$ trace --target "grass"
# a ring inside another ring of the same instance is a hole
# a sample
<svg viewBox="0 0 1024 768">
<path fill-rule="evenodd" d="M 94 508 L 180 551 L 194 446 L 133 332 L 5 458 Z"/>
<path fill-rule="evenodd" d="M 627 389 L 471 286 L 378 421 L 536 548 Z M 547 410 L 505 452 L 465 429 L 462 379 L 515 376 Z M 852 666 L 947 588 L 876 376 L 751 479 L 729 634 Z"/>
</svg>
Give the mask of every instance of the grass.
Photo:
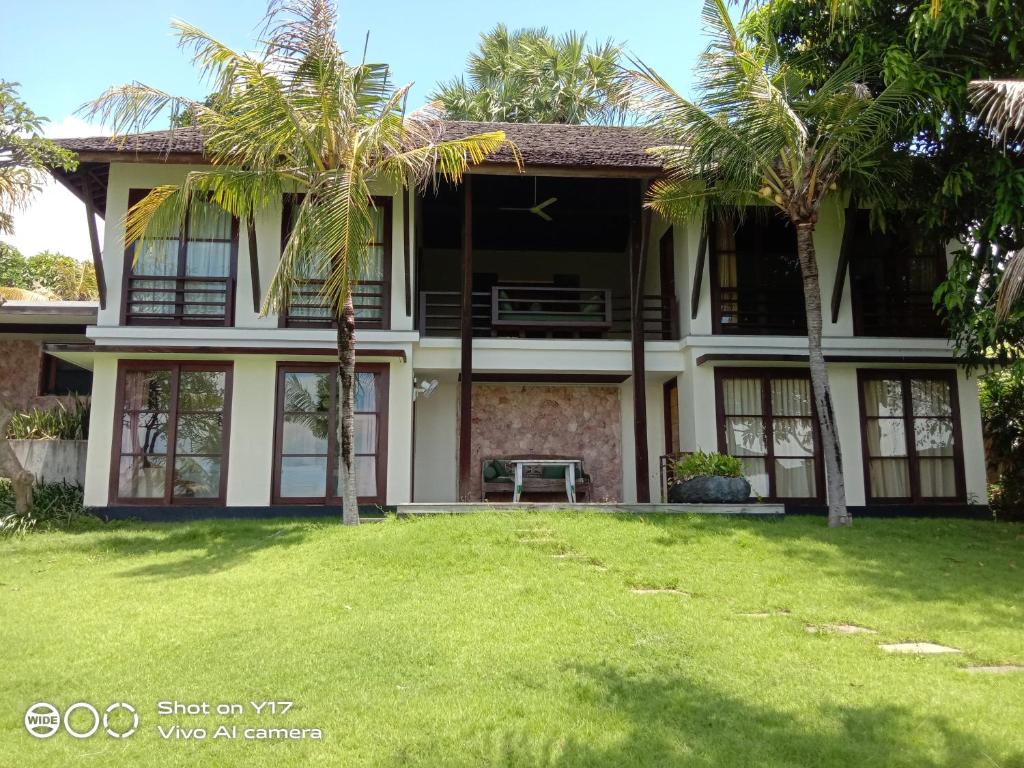
<svg viewBox="0 0 1024 768">
<path fill-rule="evenodd" d="M 0 766 L 608 766 L 803 766 L 1024 767 L 1024 674 L 968 675 L 967 664 L 1024 663 L 1024 527 L 948 520 L 858 521 L 853 530 L 829 531 L 819 519 L 764 520 L 558 514 L 486 515 L 395 520 L 348 530 L 331 521 L 215 521 L 176 525 L 130 524 L 82 532 L 52 532 L 0 541 Z M 21 726 L 25 709 L 40 699 L 56 704 L 130 702 L 141 712 L 140 732 L 123 741 L 107 737 L 32 739 Z M 297 702 L 286 716 L 157 717 L 157 700 L 241 702 L 281 699 Z M 243 726 L 320 727 L 322 741 L 243 741 L 210 738 L 221 722 Z M 878 642 L 927 640 L 963 649 L 963 654 L 929 657 L 886 655 Z M 208 739 L 192 742 L 161 740 L 157 724 L 207 727 Z M 878 635 L 809 634 L 804 626 L 846 621 L 875 629 Z"/>
</svg>

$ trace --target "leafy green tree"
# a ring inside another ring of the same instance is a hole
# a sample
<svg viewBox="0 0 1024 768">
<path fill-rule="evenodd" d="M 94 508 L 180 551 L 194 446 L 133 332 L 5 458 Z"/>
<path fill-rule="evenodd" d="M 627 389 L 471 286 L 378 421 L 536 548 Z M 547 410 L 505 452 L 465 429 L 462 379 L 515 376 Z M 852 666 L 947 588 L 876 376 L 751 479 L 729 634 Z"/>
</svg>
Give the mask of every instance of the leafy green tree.
<svg viewBox="0 0 1024 768">
<path fill-rule="evenodd" d="M 0 286 L 27 289 L 32 288 L 32 283 L 27 262 L 18 249 L 8 243 L 0 242 Z"/>
<path fill-rule="evenodd" d="M 944 242 L 959 241 L 961 246 L 947 278 L 936 295 L 963 360 L 973 364 L 1005 363 L 1020 357 L 1024 346 L 1024 310 L 1019 299 L 1006 308 L 1002 318 L 997 317 L 996 303 L 1005 268 L 1024 245 L 1024 145 L 1018 141 L 993 142 L 991 130 L 976 118 L 979 111 L 970 101 L 970 80 L 1017 78 L 1024 69 L 1024 4 L 1016 0 L 952 0 L 894 3 L 889 0 L 836 0 L 813 4 L 803 0 L 771 0 L 752 12 L 767 40 L 777 41 L 783 61 L 802 68 L 815 83 L 825 82 L 838 63 L 848 58 L 880 66 L 864 82 L 876 94 L 889 83 L 902 81 L 915 91 L 920 105 L 894 138 L 896 151 L 910 163 L 911 172 L 903 186 L 900 206 L 904 218 L 916 223 L 930 238 Z"/>
<path fill-rule="evenodd" d="M 42 130 L 47 118 L 35 114 L 18 98 L 18 84 L 0 79 L 0 233 L 13 233 L 13 211 L 24 208 L 33 194 L 38 190 L 45 171 L 50 168 L 73 170 L 77 165 L 76 155 L 42 136 Z"/>
<path fill-rule="evenodd" d="M 837 62 L 829 78 L 813 85 L 799 68 L 780 60 L 778 49 L 761 28 L 758 35 L 741 33 L 733 24 L 724 0 L 707 0 L 703 11 L 704 26 L 713 39 L 696 70 L 698 101 L 686 99 L 653 70 L 643 66 L 628 73 L 652 131 L 665 142 L 651 151 L 661 159 L 668 176 L 652 185 L 648 205 L 671 220 L 688 221 L 710 208 L 712 214 L 742 214 L 751 206 L 760 204 L 789 221 L 796 231 L 807 319 L 810 376 L 823 443 L 830 527 L 849 524 L 839 441 L 821 341 L 822 327 L 821 296 L 813 237 L 822 201 L 841 186 L 866 200 L 886 196 L 893 166 L 886 164 L 894 128 L 910 101 L 905 89 L 897 84 L 874 95 L 863 86 L 863 68 L 851 60 Z"/>
<path fill-rule="evenodd" d="M 55 298 L 62 300 L 74 300 L 78 298 L 83 266 L 81 262 L 65 255 L 48 251 L 43 251 L 27 259 L 26 262 L 35 287 L 41 288 L 53 294 Z"/>
<path fill-rule="evenodd" d="M 82 262 L 81 274 L 76 297 L 77 300 L 98 300 L 99 296 L 98 286 L 96 276 L 94 265 L 90 262 Z"/>
<path fill-rule="evenodd" d="M 543 28 L 510 30 L 500 24 L 481 36 L 479 48 L 468 57 L 465 75 L 439 84 L 430 98 L 439 103 L 448 119 L 532 123 L 598 123 L 621 122 L 625 116 L 619 72 L 622 47 L 611 41 L 588 47 L 586 37 L 573 31 L 556 38 Z"/>
<path fill-rule="evenodd" d="M 159 186 L 129 211 L 126 224 L 126 242 L 141 242 L 179 228 L 193 196 L 208 195 L 223 208 L 246 221 L 251 233 L 255 213 L 279 203 L 285 190 L 305 191 L 262 310 L 283 312 L 294 290 L 311 274 L 325 275 L 321 296 L 334 312 L 338 323 L 341 481 L 345 523 L 358 523 L 354 454 L 355 334 L 352 284 L 365 270 L 368 247 L 373 237 L 371 180 L 401 188 L 432 183 L 437 175 L 457 183 L 467 168 L 507 144 L 503 132 L 482 133 L 454 141 L 442 141 L 438 122 L 405 115 L 408 86 L 394 88 L 386 64 L 350 64 L 336 42 L 336 10 L 330 0 L 274 0 L 269 6 L 259 52 L 238 53 L 196 27 L 179 21 L 173 25 L 182 47 L 194 50 L 193 60 L 216 87 L 213 107 L 136 83 L 111 88 L 89 106 L 89 112 L 111 126 L 116 136 L 141 130 L 168 108 L 178 113 L 191 110 L 203 135 L 210 168 L 189 172 L 182 184 Z"/>
</svg>

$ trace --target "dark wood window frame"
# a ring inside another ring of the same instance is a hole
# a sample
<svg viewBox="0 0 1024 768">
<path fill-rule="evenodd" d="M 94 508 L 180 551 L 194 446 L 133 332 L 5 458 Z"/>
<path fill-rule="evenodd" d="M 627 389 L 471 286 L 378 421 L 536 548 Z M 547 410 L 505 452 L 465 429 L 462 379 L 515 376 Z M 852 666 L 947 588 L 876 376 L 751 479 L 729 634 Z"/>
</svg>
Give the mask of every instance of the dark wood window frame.
<svg viewBox="0 0 1024 768">
<path fill-rule="evenodd" d="M 92 371 L 62 360 L 43 351 L 40 358 L 40 378 L 38 390 L 38 396 L 62 396 L 85 397 L 91 396 L 92 381 Z M 58 386 L 59 368 L 62 363 L 74 367 L 79 368 L 88 374 L 90 382 L 88 391 L 79 391 L 61 390 Z"/>
<path fill-rule="evenodd" d="M 337 447 L 334 440 L 328 440 L 327 466 L 328 474 L 326 486 L 328 493 L 323 497 L 282 497 L 280 493 L 284 416 L 283 400 L 284 394 L 284 378 L 287 373 L 327 373 L 330 377 L 330 388 L 331 405 L 328 415 L 328 435 L 335 435 L 337 426 L 337 364 L 325 363 L 303 363 L 283 361 L 277 364 L 275 393 L 274 426 L 274 445 L 272 479 L 272 503 L 284 505 L 341 505 L 342 497 L 330 494 L 330 489 L 336 488 Z M 387 483 L 389 386 L 389 365 L 385 363 L 356 363 L 356 373 L 374 373 L 377 377 L 377 449 L 376 456 L 377 494 L 372 497 L 359 497 L 359 504 L 386 504 Z"/>
<path fill-rule="evenodd" d="M 382 275 L 383 289 L 381 308 L 381 320 L 370 322 L 357 319 L 357 326 L 365 329 L 388 330 L 391 326 L 391 307 L 393 248 L 393 198 L 389 196 L 371 196 L 374 206 L 383 212 L 383 241 L 371 245 L 382 245 L 384 250 Z M 281 250 L 283 251 L 290 233 L 292 210 L 296 200 L 301 200 L 305 193 L 286 193 L 284 197 L 282 208 L 281 239 Z M 336 322 L 311 320 L 300 323 L 288 323 L 288 308 L 283 308 L 278 317 L 279 327 L 316 327 L 329 328 L 336 327 Z"/>
<path fill-rule="evenodd" d="M 671 405 L 674 400 L 677 410 L 677 421 L 679 417 L 679 400 L 678 377 L 672 377 L 663 384 L 663 410 L 665 434 L 665 453 L 670 455 L 679 452 L 681 445 L 681 437 L 676 429 L 673 430 Z"/>
<path fill-rule="evenodd" d="M 902 369 L 857 369 L 857 381 L 865 496 L 867 504 L 937 504 L 966 502 L 966 483 L 963 453 L 963 441 L 957 377 L 955 370 Z M 870 476 L 870 456 L 867 438 L 867 417 L 863 385 L 869 380 L 899 379 L 902 383 L 904 417 L 900 418 L 904 424 L 911 497 L 876 497 L 872 495 Z M 914 438 L 911 393 L 909 382 L 913 379 L 928 379 L 948 382 L 950 389 L 950 418 L 952 422 L 954 477 L 957 495 L 948 497 L 921 497 L 920 492 L 920 465 Z"/>
<path fill-rule="evenodd" d="M 795 378 L 810 380 L 809 370 L 800 368 L 718 367 L 715 371 L 715 405 L 718 441 L 718 450 L 722 453 L 727 453 L 726 420 L 724 397 L 724 382 L 726 378 L 759 379 L 761 383 L 762 413 L 759 417 L 764 420 L 766 453 L 764 457 L 769 483 L 769 494 L 763 498 L 771 502 L 784 501 L 805 504 L 823 503 L 825 499 L 825 481 L 821 439 L 815 403 L 812 395 L 811 404 L 812 435 L 814 449 L 813 458 L 816 496 L 803 497 L 780 497 L 776 495 L 774 432 L 775 417 L 771 405 L 770 381 L 774 379 Z"/>
<path fill-rule="evenodd" d="M 716 335 L 764 335 L 797 336 L 806 335 L 806 329 L 783 332 L 776 328 L 763 328 L 747 326 L 737 327 L 725 325 L 721 322 L 722 310 L 722 300 L 720 278 L 720 257 L 723 252 L 717 236 L 718 223 L 710 222 L 708 228 L 708 241 L 710 256 L 710 277 L 711 281 L 710 292 L 712 316 L 712 333 Z M 760 239 L 758 245 L 757 258 L 761 259 L 763 252 Z M 746 223 L 758 223 L 753 214 L 749 214 Z M 736 227 L 745 222 L 735 220 Z M 737 267 L 739 250 L 736 249 Z M 796 255 L 794 234 L 794 257 Z"/>
<path fill-rule="evenodd" d="M 122 277 L 120 311 L 120 325 L 160 325 L 200 327 L 233 327 L 235 323 L 235 306 L 234 293 L 237 287 L 237 268 L 239 248 L 239 220 L 232 215 L 229 274 L 225 295 L 225 321 L 213 322 L 198 315 L 190 317 L 181 316 L 177 307 L 174 317 L 156 315 L 151 318 L 134 315 L 129 318 L 129 289 L 134 259 L 135 243 L 125 243 L 124 259 Z M 186 273 L 188 242 L 221 242 L 201 238 L 189 241 L 190 213 L 186 213 L 186 217 L 181 231 L 178 236 L 177 273 L 161 277 L 182 279 Z M 128 202 L 129 209 L 143 199 L 152 190 L 144 188 L 130 188 Z M 152 288 L 153 293 L 170 292 Z M 169 304 L 175 302 L 169 301 L 164 303 Z"/>
<path fill-rule="evenodd" d="M 119 360 L 117 372 L 113 428 L 111 444 L 111 461 L 108 499 L 111 506 L 223 506 L 226 502 L 226 493 L 230 454 L 230 437 L 233 385 L 233 361 Z M 173 471 L 176 446 L 179 384 L 181 371 L 212 371 L 225 373 L 220 484 L 218 496 L 210 498 L 181 497 L 176 499 L 173 495 Z M 119 484 L 126 373 L 137 370 L 172 370 L 171 390 L 169 400 L 166 463 L 165 489 L 163 498 L 141 497 L 120 497 Z"/>
</svg>

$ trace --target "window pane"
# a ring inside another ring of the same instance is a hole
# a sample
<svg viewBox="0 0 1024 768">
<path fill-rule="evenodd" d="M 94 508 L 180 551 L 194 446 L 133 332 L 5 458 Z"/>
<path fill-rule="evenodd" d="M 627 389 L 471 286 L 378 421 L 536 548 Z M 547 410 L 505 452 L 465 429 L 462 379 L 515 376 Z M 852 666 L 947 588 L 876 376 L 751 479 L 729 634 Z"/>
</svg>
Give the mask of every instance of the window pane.
<svg viewBox="0 0 1024 768">
<path fill-rule="evenodd" d="M 812 413 L 812 401 L 810 381 L 806 379 L 772 379 L 770 385 L 771 392 L 772 412 L 775 417 L 784 416 L 802 416 L 809 417 Z"/>
<path fill-rule="evenodd" d="M 355 456 L 356 488 L 357 497 L 373 497 L 378 495 L 376 472 L 376 457 L 372 456 Z M 336 477 L 336 487 L 335 492 L 337 496 L 343 496 L 341 464 L 339 459 L 339 465 Z"/>
<path fill-rule="evenodd" d="M 898 457 L 907 455 L 905 424 L 904 419 L 867 419 L 866 424 L 866 438 L 869 455 L 879 457 Z"/>
<path fill-rule="evenodd" d="M 177 455 L 198 454 L 212 455 L 221 453 L 223 428 L 222 421 L 223 415 L 219 413 L 213 414 L 194 414 L 180 413 L 178 417 L 175 442 Z"/>
<path fill-rule="evenodd" d="M 946 381 L 923 379 L 913 379 L 911 383 L 911 392 L 913 416 L 929 416 L 952 417 L 950 384 Z"/>
<path fill-rule="evenodd" d="M 955 466 L 953 458 L 921 458 L 919 462 L 920 470 L 920 492 L 922 497 L 929 498 L 956 497 Z"/>
<path fill-rule="evenodd" d="M 284 416 L 282 439 L 282 454 L 327 454 L 329 421 L 328 415 L 304 414 L 293 414 Z"/>
<path fill-rule="evenodd" d="M 221 462 L 220 458 L 200 457 L 180 457 L 175 459 L 173 493 L 174 497 L 197 498 L 215 498 L 219 496 L 220 484 Z"/>
<path fill-rule="evenodd" d="M 371 412 L 376 410 L 376 375 L 371 373 L 360 372 L 356 374 L 356 389 L 354 399 L 355 403 L 354 410 L 361 411 Z"/>
<path fill-rule="evenodd" d="M 324 497 L 326 492 L 327 461 L 326 457 L 283 457 L 281 461 L 280 486 L 280 496 L 285 497 Z"/>
<path fill-rule="evenodd" d="M 768 496 L 769 490 L 769 485 L 766 464 L 766 460 L 762 458 L 741 458 L 743 476 L 747 479 L 751 486 L 751 495 L 764 497 Z"/>
<path fill-rule="evenodd" d="M 230 277 L 231 242 L 190 242 L 188 246 L 185 272 L 187 276 L 216 277 Z M 202 284 L 203 288 L 219 287 L 224 284 L 212 283 L 214 284 Z M 217 297 L 204 299 L 197 296 L 195 300 L 202 300 L 213 301 Z M 190 283 L 190 287 L 201 287 L 196 283 Z"/>
<path fill-rule="evenodd" d="M 868 380 L 863 383 L 864 393 L 865 414 L 870 417 L 903 417 L 903 393 L 902 382 L 897 379 L 885 379 L 883 380 Z"/>
<path fill-rule="evenodd" d="M 385 254 L 383 245 L 372 245 L 367 248 L 359 277 L 364 280 L 377 281 L 383 280 L 385 264 L 384 261 Z"/>
<path fill-rule="evenodd" d="M 805 418 L 774 418 L 773 423 L 773 448 L 775 453 L 781 456 L 812 456 L 814 452 L 813 425 L 812 420 Z"/>
<path fill-rule="evenodd" d="M 179 246 L 178 239 L 172 240 L 150 240 L 140 249 L 137 245 L 134 249 L 135 260 L 132 266 L 132 273 L 136 275 L 176 275 L 178 266 L 178 252 Z M 135 282 L 136 287 L 141 287 L 141 283 Z"/>
<path fill-rule="evenodd" d="M 171 372 L 167 370 L 146 371 L 133 370 L 126 372 L 124 378 L 124 410 L 133 410 L 168 411 L 170 403 L 171 383 Z"/>
<path fill-rule="evenodd" d="M 122 456 L 120 460 L 118 484 L 118 496 L 122 498 L 160 498 L 164 495 L 166 475 L 165 456 Z"/>
<path fill-rule="evenodd" d="M 189 227 L 189 238 L 230 240 L 232 233 L 232 219 L 229 213 L 215 203 L 197 198 L 193 198 L 191 203 Z"/>
<path fill-rule="evenodd" d="M 377 418 L 375 414 L 356 414 L 354 421 L 355 430 L 354 451 L 358 454 L 364 454 L 375 453 L 377 448 Z"/>
<path fill-rule="evenodd" d="M 908 466 L 908 459 L 904 458 L 897 459 L 869 459 L 869 473 L 871 496 L 878 498 L 903 498 L 910 497 L 910 490 Z"/>
<path fill-rule="evenodd" d="M 377 243 L 383 243 L 385 238 L 384 228 L 385 220 L 385 209 L 382 207 L 376 207 L 371 210 L 371 217 L 373 220 L 373 240 Z"/>
<path fill-rule="evenodd" d="M 152 412 L 130 412 L 123 414 L 122 419 L 121 452 L 127 454 L 165 454 L 167 450 L 167 432 L 168 414 Z"/>
<path fill-rule="evenodd" d="M 810 498 L 816 496 L 816 488 L 815 467 L 813 459 L 780 458 L 775 460 L 775 471 L 776 495 L 781 498 Z"/>
<path fill-rule="evenodd" d="M 761 381 L 757 379 L 730 378 L 724 380 L 722 386 L 724 402 L 724 412 L 728 415 L 736 414 L 753 415 L 762 415 Z"/>
<path fill-rule="evenodd" d="M 763 455 L 768 451 L 764 434 L 763 420 L 759 417 L 727 417 L 725 421 L 726 443 L 726 450 L 728 454 L 735 456 Z"/>
<path fill-rule="evenodd" d="M 302 372 L 290 373 L 285 374 L 284 389 L 284 407 L 287 412 L 316 412 L 327 413 L 330 408 L 330 376 L 325 373 Z"/>
<path fill-rule="evenodd" d="M 180 376 L 178 398 L 180 411 L 221 411 L 224 406 L 224 401 L 226 378 L 226 373 L 222 371 L 183 371 Z"/>
<path fill-rule="evenodd" d="M 949 419 L 930 418 L 919 418 L 914 420 L 915 447 L 920 456 L 953 456 L 953 423 Z"/>
</svg>

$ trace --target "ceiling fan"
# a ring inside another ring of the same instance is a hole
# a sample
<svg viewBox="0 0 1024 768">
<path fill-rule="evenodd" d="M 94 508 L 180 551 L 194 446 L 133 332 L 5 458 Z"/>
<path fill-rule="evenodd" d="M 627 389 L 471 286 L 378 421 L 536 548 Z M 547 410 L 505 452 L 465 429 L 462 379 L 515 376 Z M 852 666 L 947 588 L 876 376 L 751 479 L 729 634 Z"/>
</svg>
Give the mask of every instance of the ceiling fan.
<svg viewBox="0 0 1024 768">
<path fill-rule="evenodd" d="M 532 213 L 546 221 L 553 221 L 553 219 L 544 209 L 558 201 L 558 197 L 551 197 L 543 201 L 538 203 L 537 198 L 537 176 L 534 179 L 534 205 L 529 207 L 500 207 L 499 210 L 506 211 L 523 211 Z"/>
</svg>

